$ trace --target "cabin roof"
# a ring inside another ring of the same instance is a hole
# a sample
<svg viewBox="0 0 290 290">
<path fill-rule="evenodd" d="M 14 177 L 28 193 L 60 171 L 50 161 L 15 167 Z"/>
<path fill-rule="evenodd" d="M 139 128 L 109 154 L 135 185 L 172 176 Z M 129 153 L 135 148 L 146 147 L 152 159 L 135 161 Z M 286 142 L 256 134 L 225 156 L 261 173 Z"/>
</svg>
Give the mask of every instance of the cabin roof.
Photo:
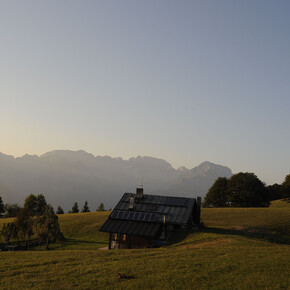
<svg viewBox="0 0 290 290">
<path fill-rule="evenodd" d="M 102 227 L 101 231 L 114 233 L 132 235 L 148 237 L 155 237 L 161 226 L 160 224 L 156 223 L 142 222 L 134 221 L 118 220 L 109 218 Z"/>
<path fill-rule="evenodd" d="M 134 208 L 133 212 L 142 212 L 156 214 L 156 219 L 152 222 L 158 222 L 162 223 L 164 215 L 166 218 L 166 223 L 175 224 L 187 224 L 193 205 L 194 207 L 195 199 L 193 198 L 187 198 L 179 197 L 165 196 L 151 195 L 143 194 L 143 196 L 141 199 L 135 198 L 134 203 Z M 125 193 L 114 209 L 110 216 L 114 216 L 114 211 L 129 211 L 129 200 L 132 195 L 135 196 L 134 194 L 129 193 Z M 120 213 L 120 217 L 123 219 Z"/>
<path fill-rule="evenodd" d="M 142 198 L 138 198 L 135 194 L 129 193 L 125 193 L 113 210 L 105 224 L 101 227 L 100 231 L 116 233 L 120 233 L 144 236 L 155 236 L 165 219 L 166 224 L 179 225 L 188 225 L 196 200 L 195 198 L 174 197 L 170 196 L 163 196 L 143 194 Z M 134 198 L 134 209 L 129 209 L 130 199 L 132 195 Z"/>
</svg>

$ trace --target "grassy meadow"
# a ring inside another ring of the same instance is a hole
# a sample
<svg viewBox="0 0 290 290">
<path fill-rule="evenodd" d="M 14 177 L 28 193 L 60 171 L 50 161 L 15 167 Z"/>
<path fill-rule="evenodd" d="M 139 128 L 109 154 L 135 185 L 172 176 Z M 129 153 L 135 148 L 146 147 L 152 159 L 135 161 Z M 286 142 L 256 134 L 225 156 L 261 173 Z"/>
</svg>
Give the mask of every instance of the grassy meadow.
<svg viewBox="0 0 290 290">
<path fill-rule="evenodd" d="M 167 246 L 156 249 L 134 250 L 118 250 L 106 251 L 98 249 L 107 245 L 108 235 L 97 231 L 110 212 L 76 214 L 59 215 L 60 227 L 68 240 L 64 245 L 54 245 L 50 251 L 36 250 L 25 252 L 0 252 L 0 288 L 7 289 L 20 288 L 24 289 L 33 287 L 37 289 L 58 288 L 63 289 L 67 288 L 90 289 L 106 288 L 134 289 L 154 288 L 163 289 L 206 289 L 210 288 L 219 289 L 290 289 L 290 244 L 289 240 L 290 232 L 290 206 L 273 206 L 269 208 L 252 208 L 202 209 L 202 220 L 205 227 L 197 232 L 183 230 L 170 241 Z M 118 279 L 117 273 L 125 273 L 129 279 Z M 2 223 L 8 221 L 3 218 L 0 222 L 0 228 Z"/>
</svg>

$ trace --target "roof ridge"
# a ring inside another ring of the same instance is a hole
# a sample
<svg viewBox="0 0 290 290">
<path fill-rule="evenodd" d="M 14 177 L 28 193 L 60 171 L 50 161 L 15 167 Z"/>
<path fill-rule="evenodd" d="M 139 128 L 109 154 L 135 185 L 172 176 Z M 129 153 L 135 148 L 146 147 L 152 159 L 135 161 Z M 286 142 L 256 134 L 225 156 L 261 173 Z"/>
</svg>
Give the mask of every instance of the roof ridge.
<svg viewBox="0 0 290 290">
<path fill-rule="evenodd" d="M 174 196 L 162 195 L 148 194 L 144 194 L 143 192 L 143 196 L 152 196 L 156 197 L 171 198 L 175 198 L 180 199 L 178 198 L 189 199 L 197 199 L 194 197 L 183 197 L 177 196 L 179 197 Z M 124 197 L 125 193 L 126 194 L 136 195 L 136 193 L 133 193 L 125 192 L 122 197 Z"/>
</svg>

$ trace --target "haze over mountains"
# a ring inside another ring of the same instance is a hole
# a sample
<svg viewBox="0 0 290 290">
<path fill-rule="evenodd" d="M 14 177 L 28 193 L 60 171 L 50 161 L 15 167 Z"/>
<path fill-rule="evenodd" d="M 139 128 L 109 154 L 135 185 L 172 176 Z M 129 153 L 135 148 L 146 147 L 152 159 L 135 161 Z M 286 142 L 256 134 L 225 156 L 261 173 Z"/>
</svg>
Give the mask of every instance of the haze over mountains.
<svg viewBox="0 0 290 290">
<path fill-rule="evenodd" d="M 218 177 L 230 177 L 233 172 L 227 167 L 208 162 L 204 162 L 190 170 L 183 167 L 175 169 L 165 160 L 149 157 L 138 157 L 127 160 L 120 158 L 112 158 L 108 156 L 95 156 L 84 151 L 56 150 L 39 156 L 33 155 L 26 155 L 16 158 L 0 153 L 0 195 L 5 203 L 17 203 L 22 205 L 25 198 L 29 193 L 44 194 L 48 202 L 55 207 L 61 205 L 65 211 L 70 210 L 74 202 L 78 201 L 80 209 L 87 199 L 91 211 L 95 211 L 100 202 L 104 203 L 106 208 L 114 207 L 124 192 L 134 192 L 136 187 L 144 181 L 144 192 L 150 194 L 169 195 L 191 197 L 204 196 L 209 188 Z"/>
</svg>

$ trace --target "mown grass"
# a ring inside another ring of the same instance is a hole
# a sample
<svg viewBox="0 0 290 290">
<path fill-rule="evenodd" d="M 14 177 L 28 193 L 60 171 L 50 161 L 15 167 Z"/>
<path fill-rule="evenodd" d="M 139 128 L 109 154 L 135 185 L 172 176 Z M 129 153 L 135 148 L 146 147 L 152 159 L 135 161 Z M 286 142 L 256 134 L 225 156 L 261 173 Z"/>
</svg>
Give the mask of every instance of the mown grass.
<svg viewBox="0 0 290 290">
<path fill-rule="evenodd" d="M 290 265 L 290 246 L 283 240 L 272 241 L 259 235 L 261 231 L 281 237 L 289 236 L 288 230 L 284 231 L 282 224 L 289 226 L 289 211 L 282 208 L 272 208 L 260 209 L 251 208 L 247 209 L 202 209 L 202 220 L 205 227 L 197 232 L 182 230 L 176 237 L 175 243 L 159 249 L 102 251 L 96 249 L 102 244 L 107 244 L 107 234 L 95 232 L 108 216 L 108 212 L 98 213 L 61 215 L 59 219 L 62 230 L 69 239 L 67 244 L 54 250 L 48 251 L 13 252 L 0 252 L 0 289 L 20 288 L 25 289 L 29 288 L 42 289 L 53 288 L 68 289 L 72 288 L 81 289 L 137 289 L 157 288 L 162 289 L 248 289 L 289 289 L 290 285 L 289 275 Z M 130 279 L 117 279 L 117 273 L 125 273 Z M 73 245 L 69 240 L 75 240 Z"/>
<path fill-rule="evenodd" d="M 202 209 L 202 219 L 206 227 L 213 229 L 223 229 L 224 232 L 242 234 L 266 239 L 270 241 L 274 241 L 284 243 L 290 243 L 290 210 L 286 207 L 273 207 L 268 208 L 222 208 Z"/>
<path fill-rule="evenodd" d="M 62 245 L 57 246 L 61 249 L 96 249 L 108 246 L 108 233 L 99 232 L 99 229 L 105 221 L 110 213 L 111 212 L 105 211 L 103 212 L 98 212 L 70 214 L 59 215 L 59 221 L 61 230 L 68 241 Z"/>
<path fill-rule="evenodd" d="M 277 200 L 271 201 L 270 207 L 286 207 L 290 208 L 290 201 L 285 199 L 284 201 L 284 199 L 281 199 Z"/>
<path fill-rule="evenodd" d="M 289 285 L 289 278 L 287 270 L 289 266 L 289 246 L 272 244 L 259 241 L 252 241 L 246 238 L 232 238 L 226 235 L 219 236 L 198 234 L 200 239 L 193 238 L 192 242 L 190 237 L 177 247 L 143 250 L 90 251 L 86 250 L 70 251 L 26 252 L 0 253 L 1 259 L 0 269 L 1 275 L 0 288 L 34 288 L 38 289 L 51 288 L 67 288 L 90 289 L 104 288 L 139 289 L 155 288 L 166 289 L 191 289 L 195 288 L 202 289 L 216 288 L 223 289 L 287 289 Z M 117 279 L 117 273 L 124 273 L 132 279 Z"/>
</svg>

